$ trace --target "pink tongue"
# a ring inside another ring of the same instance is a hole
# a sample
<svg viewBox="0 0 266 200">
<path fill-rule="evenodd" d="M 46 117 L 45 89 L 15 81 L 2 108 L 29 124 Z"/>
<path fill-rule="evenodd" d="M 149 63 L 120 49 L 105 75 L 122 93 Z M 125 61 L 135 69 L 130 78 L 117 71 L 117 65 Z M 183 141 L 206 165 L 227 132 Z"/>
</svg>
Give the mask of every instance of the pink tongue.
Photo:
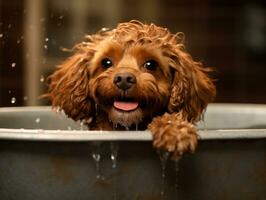
<svg viewBox="0 0 266 200">
<path fill-rule="evenodd" d="M 113 105 L 114 105 L 115 108 L 125 111 L 130 111 L 136 109 L 138 106 L 138 102 L 125 102 L 115 101 Z"/>
</svg>

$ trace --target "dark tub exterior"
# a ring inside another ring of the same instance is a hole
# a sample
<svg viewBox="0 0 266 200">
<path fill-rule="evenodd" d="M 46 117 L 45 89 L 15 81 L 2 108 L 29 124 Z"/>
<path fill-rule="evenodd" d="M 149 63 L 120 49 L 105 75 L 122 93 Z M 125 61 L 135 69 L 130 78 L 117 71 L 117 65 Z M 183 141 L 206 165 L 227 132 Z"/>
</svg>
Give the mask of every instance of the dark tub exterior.
<svg viewBox="0 0 266 200">
<path fill-rule="evenodd" d="M 7 200 L 86 200 L 109 200 L 113 199 L 130 200 L 179 199 L 184 200 L 255 200 L 266 200 L 266 105 L 213 104 L 208 107 L 204 122 L 198 125 L 201 139 L 196 153 L 184 156 L 178 163 L 173 161 L 161 162 L 157 152 L 153 149 L 149 132 L 107 132 L 103 131 L 95 132 L 88 132 L 80 123 L 76 123 L 61 114 L 57 114 L 47 107 L 0 108 L 0 200 Z"/>
</svg>

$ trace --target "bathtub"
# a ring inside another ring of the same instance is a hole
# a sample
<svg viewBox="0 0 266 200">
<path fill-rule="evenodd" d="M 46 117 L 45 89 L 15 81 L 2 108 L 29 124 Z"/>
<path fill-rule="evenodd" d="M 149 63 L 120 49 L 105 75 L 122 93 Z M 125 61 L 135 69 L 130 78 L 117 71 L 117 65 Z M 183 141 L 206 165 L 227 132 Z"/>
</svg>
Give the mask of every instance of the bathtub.
<svg viewBox="0 0 266 200">
<path fill-rule="evenodd" d="M 51 107 L 22 107 L 0 108 L 0 200 L 127 200 L 177 200 L 262 200 L 266 200 L 266 105 L 238 104 L 210 104 L 206 112 L 204 120 L 198 124 L 200 140 L 197 150 L 194 154 L 186 154 L 178 162 L 167 159 L 167 153 L 159 152 L 152 148 L 152 137 L 148 131 L 89 131 L 81 123 L 72 121 L 62 114 L 51 111 Z"/>
</svg>

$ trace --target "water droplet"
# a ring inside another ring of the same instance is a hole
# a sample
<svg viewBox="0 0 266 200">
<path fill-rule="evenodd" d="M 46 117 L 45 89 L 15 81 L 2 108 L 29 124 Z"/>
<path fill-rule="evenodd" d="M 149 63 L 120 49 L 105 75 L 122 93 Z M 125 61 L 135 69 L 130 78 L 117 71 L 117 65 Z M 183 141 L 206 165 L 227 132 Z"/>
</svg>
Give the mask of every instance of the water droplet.
<svg viewBox="0 0 266 200">
<path fill-rule="evenodd" d="M 58 115 L 61 111 L 60 107 L 57 107 L 55 111 Z"/>
<path fill-rule="evenodd" d="M 14 61 L 11 65 L 12 68 L 15 68 L 16 64 Z"/>
<path fill-rule="evenodd" d="M 0 34 L 0 38 L 4 37 L 3 36 L 3 34 Z"/>
<path fill-rule="evenodd" d="M 117 161 L 119 146 L 117 143 L 113 142 L 110 143 L 111 154 L 112 168 L 113 168 L 115 169 L 117 165 Z"/>
<path fill-rule="evenodd" d="M 45 38 L 45 41 L 48 42 L 49 40 L 49 38 Z"/>
<path fill-rule="evenodd" d="M 68 126 L 67 128 L 68 130 L 72 130 L 72 127 Z"/>
<path fill-rule="evenodd" d="M 44 48 L 47 49 L 48 49 L 48 45 L 44 45 Z"/>
<path fill-rule="evenodd" d="M 40 118 L 36 118 L 35 122 L 38 123 L 40 123 Z"/>
<path fill-rule="evenodd" d="M 26 97 L 25 95 L 23 98 L 24 101 L 27 101 L 28 99 L 27 95 Z"/>
<path fill-rule="evenodd" d="M 12 26 L 10 23 L 8 26 L 8 28 L 9 30 Z"/>
<path fill-rule="evenodd" d="M 17 44 L 20 44 L 21 41 L 18 39 L 17 40 Z"/>
<path fill-rule="evenodd" d="M 100 30 L 103 32 L 105 32 L 109 30 L 108 28 L 104 27 Z"/>
<path fill-rule="evenodd" d="M 10 94 L 13 92 L 10 90 L 7 92 Z"/>
<path fill-rule="evenodd" d="M 65 17 L 62 15 L 58 17 L 60 18 L 58 19 L 63 19 Z"/>
<path fill-rule="evenodd" d="M 92 156 L 95 162 L 96 168 L 96 173 L 97 171 L 96 177 L 97 179 L 101 179 L 102 178 L 100 164 L 101 158 L 101 154 L 97 153 L 93 153 Z"/>
<path fill-rule="evenodd" d="M 41 75 L 40 80 L 40 82 L 44 82 L 45 79 L 43 75 Z"/>
<path fill-rule="evenodd" d="M 14 97 L 11 98 L 11 103 L 14 104 L 16 103 L 16 98 Z"/>
<path fill-rule="evenodd" d="M 162 151 L 158 151 L 158 153 L 161 163 L 161 189 L 160 196 L 161 194 L 161 199 L 165 199 L 165 191 L 166 187 L 165 183 L 166 179 L 166 165 L 168 160 L 170 156 L 170 153 L 168 152 Z"/>
</svg>

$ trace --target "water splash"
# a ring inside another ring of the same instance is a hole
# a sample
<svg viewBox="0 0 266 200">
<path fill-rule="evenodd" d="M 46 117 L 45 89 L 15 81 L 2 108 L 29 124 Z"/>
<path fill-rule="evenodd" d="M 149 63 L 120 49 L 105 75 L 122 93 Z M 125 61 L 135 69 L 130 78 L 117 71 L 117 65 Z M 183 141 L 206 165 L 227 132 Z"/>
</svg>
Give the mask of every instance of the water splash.
<svg viewBox="0 0 266 200">
<path fill-rule="evenodd" d="M 5 35 L 2 34 L 0 34 L 0 38 L 1 38 Z"/>
<path fill-rule="evenodd" d="M 161 200 L 164 200 L 165 198 L 165 191 L 166 187 L 165 183 L 166 179 L 166 166 L 168 159 L 169 161 L 170 154 L 169 152 L 161 151 L 159 149 L 158 153 L 161 163 L 161 190 L 160 192 Z"/>
<path fill-rule="evenodd" d="M 11 104 L 15 104 L 16 103 L 16 99 L 17 98 L 13 97 L 11 99 Z"/>
</svg>

